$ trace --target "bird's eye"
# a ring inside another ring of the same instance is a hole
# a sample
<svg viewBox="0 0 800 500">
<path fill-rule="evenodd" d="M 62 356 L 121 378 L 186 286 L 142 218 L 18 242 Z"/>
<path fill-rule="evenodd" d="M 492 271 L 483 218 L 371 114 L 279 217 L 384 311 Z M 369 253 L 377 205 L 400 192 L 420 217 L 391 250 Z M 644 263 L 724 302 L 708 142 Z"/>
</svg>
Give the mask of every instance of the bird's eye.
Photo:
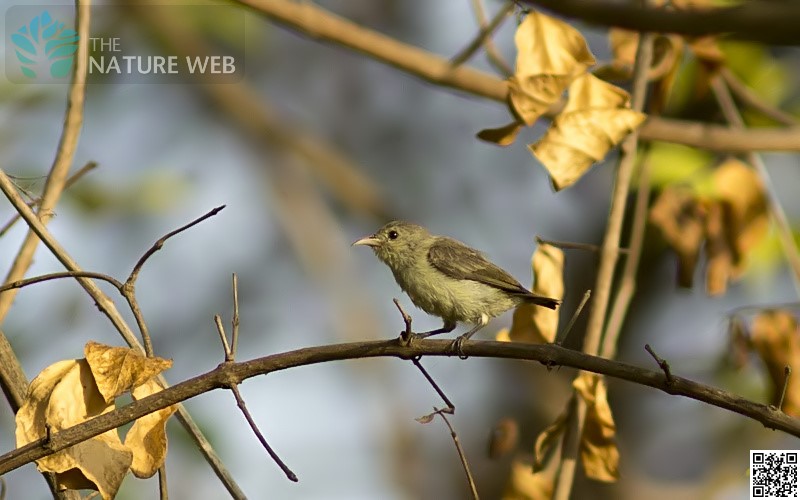
<svg viewBox="0 0 800 500">
<path fill-rule="evenodd" d="M 390 230 L 388 234 L 389 239 L 393 240 L 397 239 L 398 235 L 398 232 L 394 230 Z"/>
</svg>

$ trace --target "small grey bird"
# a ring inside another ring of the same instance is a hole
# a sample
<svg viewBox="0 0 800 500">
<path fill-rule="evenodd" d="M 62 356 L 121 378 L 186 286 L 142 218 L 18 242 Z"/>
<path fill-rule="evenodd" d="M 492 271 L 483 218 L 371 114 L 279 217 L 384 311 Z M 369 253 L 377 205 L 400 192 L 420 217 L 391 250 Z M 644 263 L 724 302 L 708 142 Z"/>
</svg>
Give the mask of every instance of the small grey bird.
<svg viewBox="0 0 800 500">
<path fill-rule="evenodd" d="M 559 305 L 558 300 L 533 294 L 508 273 L 485 258 L 483 254 L 459 241 L 448 237 L 433 235 L 423 226 L 401 221 L 392 221 L 370 236 L 358 240 L 352 245 L 365 245 L 371 247 L 379 259 L 390 268 L 396 281 L 416 306 L 429 314 L 442 318 L 444 323 L 441 328 L 416 334 L 415 338 L 424 338 L 429 336 L 453 331 L 459 321 L 475 325 L 471 330 L 457 338 L 455 346 L 459 351 L 462 343 L 486 325 L 490 319 L 523 303 L 530 303 L 553 309 Z"/>
</svg>

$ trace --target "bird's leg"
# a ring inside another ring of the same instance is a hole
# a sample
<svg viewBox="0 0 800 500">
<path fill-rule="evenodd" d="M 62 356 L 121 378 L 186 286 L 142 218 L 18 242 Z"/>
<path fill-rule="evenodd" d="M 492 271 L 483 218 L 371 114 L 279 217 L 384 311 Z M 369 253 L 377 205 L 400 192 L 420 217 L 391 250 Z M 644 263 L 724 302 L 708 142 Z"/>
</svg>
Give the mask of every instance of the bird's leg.
<svg viewBox="0 0 800 500">
<path fill-rule="evenodd" d="M 456 322 L 445 321 L 441 328 L 425 332 L 417 333 L 413 334 L 414 339 L 423 339 L 427 337 L 444 333 L 448 333 L 452 331 L 456 328 Z"/>
<path fill-rule="evenodd" d="M 488 324 L 490 318 L 487 314 L 483 313 L 478 324 L 477 324 L 469 331 L 456 338 L 451 345 L 452 349 L 458 354 L 459 358 L 464 359 L 468 358 L 463 353 L 463 343 L 468 340 L 477 332 L 483 328 Z"/>
</svg>

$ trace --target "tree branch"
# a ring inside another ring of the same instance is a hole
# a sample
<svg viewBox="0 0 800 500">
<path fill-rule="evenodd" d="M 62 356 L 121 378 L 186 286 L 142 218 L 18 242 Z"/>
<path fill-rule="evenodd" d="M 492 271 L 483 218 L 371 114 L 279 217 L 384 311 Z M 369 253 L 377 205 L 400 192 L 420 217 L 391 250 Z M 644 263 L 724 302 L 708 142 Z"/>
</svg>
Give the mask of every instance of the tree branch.
<svg viewBox="0 0 800 500">
<path fill-rule="evenodd" d="M 231 383 L 240 383 L 249 378 L 291 368 L 340 360 L 386 357 L 409 359 L 419 356 L 454 356 L 450 340 L 424 340 L 405 346 L 397 340 L 358 342 L 306 348 L 268 356 L 244 362 L 223 363 L 213 370 L 75 426 L 52 434 L 47 444 L 42 439 L 0 456 L 0 476 L 33 461 L 135 420 L 147 414 L 215 389 L 227 389 Z M 558 365 L 596 373 L 661 390 L 669 394 L 683 396 L 746 416 L 766 426 L 800 438 L 800 420 L 773 409 L 769 405 L 751 401 L 721 389 L 673 375 L 672 384 L 667 384 L 663 373 L 549 344 L 543 345 L 488 341 L 473 341 L 464 344 L 463 352 L 470 357 L 485 357 L 537 361 L 546 366 Z"/>
<path fill-rule="evenodd" d="M 433 84 L 500 102 L 506 103 L 508 89 L 506 81 L 488 73 L 464 66 L 453 68 L 445 58 L 363 27 L 307 2 L 296 2 L 288 0 L 236 0 L 241 4 L 251 7 L 272 21 L 319 41 L 330 42 L 350 49 Z M 760 150 L 781 151 L 800 151 L 800 127 L 739 130 L 725 126 L 656 117 L 649 117 L 639 130 L 641 140 L 673 142 L 715 151 L 744 152 Z"/>
<path fill-rule="evenodd" d="M 782 45 L 800 45 L 800 5 L 796 2 L 780 2 L 765 0 L 752 0 L 730 7 L 677 10 L 661 7 L 644 7 L 637 3 L 624 3 L 596 0 L 521 0 L 527 4 L 542 8 L 565 17 L 584 20 L 589 23 L 624 28 L 631 30 L 699 36 L 721 33 L 728 33 L 737 38 Z"/>
</svg>

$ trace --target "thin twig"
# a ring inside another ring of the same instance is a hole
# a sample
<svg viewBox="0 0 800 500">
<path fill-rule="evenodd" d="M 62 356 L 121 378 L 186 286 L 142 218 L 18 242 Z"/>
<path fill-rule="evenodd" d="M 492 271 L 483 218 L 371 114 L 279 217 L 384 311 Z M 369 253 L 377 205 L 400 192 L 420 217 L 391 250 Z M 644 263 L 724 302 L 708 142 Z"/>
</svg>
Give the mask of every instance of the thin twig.
<svg viewBox="0 0 800 500">
<path fill-rule="evenodd" d="M 393 297 L 393 302 L 400 313 L 403 319 L 405 325 L 405 329 L 401 333 L 400 339 L 402 343 L 406 344 L 410 342 L 413 337 L 412 326 L 412 319 L 410 315 L 408 315 L 402 307 L 398 299 Z"/>
<path fill-rule="evenodd" d="M 44 226 L 49 222 L 66 183 L 73 160 L 82 126 L 88 61 L 91 11 L 91 0 L 76 0 L 75 29 L 78 33 L 78 43 L 65 114 L 64 125 L 54 160 L 46 179 L 39 209 L 37 213 L 39 219 Z M 33 230 L 29 229 L 4 281 L 9 282 L 22 279 L 32 263 L 39 239 Z M 0 324 L 2 324 L 10 309 L 16 295 L 16 290 L 0 296 Z"/>
<path fill-rule="evenodd" d="M 584 250 L 598 253 L 601 251 L 601 247 L 593 244 L 560 241 L 554 240 L 548 240 L 537 236 L 536 239 L 537 243 L 542 244 L 547 244 L 562 249 L 569 249 Z M 615 251 L 620 254 L 626 254 L 630 251 L 626 248 L 619 248 Z"/>
<path fill-rule="evenodd" d="M 591 291 L 589 288 L 584 294 L 582 299 L 565 328 L 557 335 L 555 340 L 555 344 L 559 345 L 563 345 L 563 344 L 574 325 L 591 296 Z"/>
<path fill-rule="evenodd" d="M 64 190 L 69 188 L 82 177 L 98 166 L 97 162 L 90 161 L 80 169 L 70 176 L 65 183 Z M 0 230 L 0 237 L 4 236 L 13 226 L 20 219 L 20 215 L 17 213 L 10 218 L 10 219 Z M 32 208 L 39 206 L 43 198 L 39 197 L 29 202 L 28 201 L 28 206 Z"/>
<path fill-rule="evenodd" d="M 434 413 L 442 418 L 450 431 L 450 433 L 456 448 L 470 488 L 473 500 L 478 500 L 479 498 L 476 485 L 473 477 L 464 451 L 461 445 L 457 434 L 446 415 L 448 413 L 447 408 L 443 409 L 438 409 L 434 406 Z"/>
<path fill-rule="evenodd" d="M 238 278 L 236 273 L 232 273 L 233 306 L 232 327 L 231 356 L 231 360 L 235 360 L 238 346 L 239 328 L 240 323 L 239 312 L 238 287 Z"/>
<path fill-rule="evenodd" d="M 231 350 L 231 348 L 228 343 L 220 315 L 216 314 L 218 315 L 214 315 L 214 322 L 222 344 L 224 352 L 224 362 L 230 362 L 234 360 Z"/>
<path fill-rule="evenodd" d="M 784 368 L 785 377 L 780 396 L 777 407 L 775 408 L 779 411 L 782 411 L 783 406 L 792 371 L 791 367 L 787 364 Z"/>
<path fill-rule="evenodd" d="M 471 58 L 484 43 L 514 9 L 514 2 L 506 2 L 498 11 L 489 23 L 481 25 L 478 33 L 469 44 L 451 59 L 450 63 L 453 68 L 458 67 Z"/>
<path fill-rule="evenodd" d="M 747 161 L 753 166 L 761 178 L 764 186 L 768 207 L 776 228 L 778 237 L 788 262 L 793 272 L 794 283 L 796 292 L 800 293 L 800 253 L 795 243 L 792 229 L 784 210 L 778 198 L 777 193 L 761 156 L 753 152 L 749 152 L 746 156 Z M 743 129 L 744 122 L 725 82 L 718 76 L 711 80 L 711 88 L 726 119 L 733 127 Z"/>
<path fill-rule="evenodd" d="M 298 482 L 298 479 L 296 475 L 280 458 L 268 443 L 259 429 L 257 425 L 249 412 L 236 384 L 231 384 L 229 387 L 235 397 L 238 406 L 242 412 L 252 430 L 262 445 L 270 456 L 286 475 L 288 479 L 294 482 Z"/>
<path fill-rule="evenodd" d="M 756 111 L 780 124 L 788 126 L 797 126 L 800 122 L 797 118 L 781 109 L 766 102 L 757 94 L 751 89 L 728 68 L 723 66 L 719 71 L 721 76 L 729 88 L 742 103 Z"/>
<path fill-rule="evenodd" d="M 160 500 L 168 500 L 169 497 L 168 492 L 168 487 L 166 469 L 165 463 L 158 469 L 159 489 L 159 496 Z"/>
<path fill-rule="evenodd" d="M 421 371 L 423 375 L 426 379 L 431 385 L 447 406 L 446 408 L 442 410 L 448 412 L 446 413 L 454 414 L 455 410 L 455 407 L 443 391 L 434 380 L 423 366 L 422 366 L 419 358 L 416 357 L 411 360 L 417 368 Z"/>
<path fill-rule="evenodd" d="M 669 363 L 664 359 L 658 356 L 649 344 L 645 344 L 645 349 L 653 358 L 664 373 L 667 386 L 672 385 L 674 381 Z"/>
<path fill-rule="evenodd" d="M 510 65 L 503 57 L 500 53 L 491 37 L 486 39 L 484 44 L 486 55 L 488 60 L 503 77 L 507 78 L 513 75 L 513 70 Z M 482 28 L 488 24 L 486 13 L 485 14 L 482 0 L 471 0 L 472 7 L 480 28 Z M 512 0 L 510 3 L 514 3 Z"/>
<path fill-rule="evenodd" d="M 0 286 L 0 293 L 9 290 L 22 288 L 29 285 L 57 279 L 72 278 L 90 278 L 105 281 L 111 284 L 120 291 L 122 287 L 122 283 L 110 276 L 100 273 L 84 271 L 67 271 L 63 272 L 57 272 L 25 279 L 16 281 Z"/>
</svg>

